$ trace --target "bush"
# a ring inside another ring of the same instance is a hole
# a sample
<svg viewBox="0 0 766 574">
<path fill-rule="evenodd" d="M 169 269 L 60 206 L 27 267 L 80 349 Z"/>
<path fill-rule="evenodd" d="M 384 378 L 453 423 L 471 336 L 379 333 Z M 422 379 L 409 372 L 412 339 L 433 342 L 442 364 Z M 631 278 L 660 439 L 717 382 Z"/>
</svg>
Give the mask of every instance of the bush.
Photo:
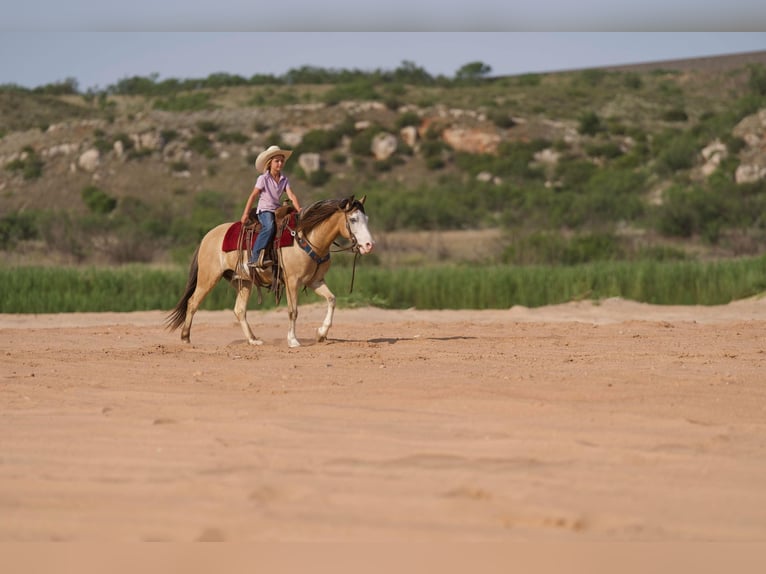
<svg viewBox="0 0 766 574">
<path fill-rule="evenodd" d="M 299 146 L 295 151 L 297 154 L 310 152 L 317 153 L 333 149 L 337 147 L 340 143 L 342 136 L 337 130 L 327 130 L 315 129 L 307 132 L 304 136 Z"/>
<path fill-rule="evenodd" d="M 109 196 L 101 189 L 90 184 L 81 190 L 81 197 L 86 205 L 92 213 L 105 215 L 111 213 L 115 208 L 117 204 L 117 200 Z"/>
<path fill-rule="evenodd" d="M 614 159 L 622 155 L 623 153 L 619 145 L 613 142 L 596 142 L 594 143 L 586 144 L 585 149 L 587 154 L 592 157 L 602 157 L 608 159 Z"/>
<path fill-rule="evenodd" d="M 189 149 L 194 152 L 206 157 L 211 158 L 215 155 L 210 138 L 203 133 L 193 135 L 188 142 Z"/>
<path fill-rule="evenodd" d="M 726 219 L 728 210 L 721 195 L 712 193 L 704 188 L 696 187 L 687 190 L 679 187 L 675 187 L 667 190 L 664 204 L 658 208 L 658 228 L 662 235 L 687 238 L 693 235 L 698 234 L 711 243 L 717 243 L 723 223 Z"/>
<path fill-rule="evenodd" d="M 245 135 L 240 132 L 223 132 L 217 136 L 218 141 L 222 143 L 231 144 L 244 144 L 249 141 L 249 137 Z"/>
<path fill-rule="evenodd" d="M 496 126 L 502 129 L 507 129 L 512 127 L 516 125 L 516 122 L 512 119 L 510 115 L 507 111 L 494 109 L 496 110 L 491 110 L 488 114 L 488 119 Z"/>
<path fill-rule="evenodd" d="M 174 140 L 178 137 L 178 132 L 173 129 L 165 129 L 160 132 L 161 138 L 164 144 L 167 144 Z"/>
<path fill-rule="evenodd" d="M 749 77 L 749 87 L 754 94 L 758 96 L 766 96 L 766 68 L 761 64 L 751 64 L 749 67 L 750 76 Z"/>
<path fill-rule="evenodd" d="M 159 110 L 175 112 L 204 111 L 211 108 L 210 98 L 208 94 L 201 92 L 193 92 L 186 94 L 174 95 L 168 98 L 156 100 L 154 104 L 154 108 Z"/>
<path fill-rule="evenodd" d="M 662 120 L 669 122 L 685 122 L 689 119 L 687 114 L 684 109 L 678 108 L 674 108 L 664 112 L 662 115 Z"/>
<path fill-rule="evenodd" d="M 371 100 L 376 101 L 380 99 L 380 97 L 376 90 L 373 82 L 365 79 L 346 84 L 336 85 L 322 96 L 322 100 L 329 105 L 336 105 L 342 101 L 367 101 Z"/>
<path fill-rule="evenodd" d="M 624 85 L 628 88 L 633 90 L 637 90 L 643 87 L 643 81 L 640 75 L 635 73 L 627 73 L 624 78 Z"/>
<path fill-rule="evenodd" d="M 20 173 L 25 180 L 31 180 L 39 178 L 42 175 L 44 164 L 43 160 L 39 157 L 33 148 L 28 146 L 23 149 L 23 158 L 19 158 L 10 162 L 5 165 L 5 169 L 12 172 Z"/>
<path fill-rule="evenodd" d="M 365 157 L 366 156 L 370 156 L 372 152 L 372 140 L 376 134 L 384 129 L 380 126 L 370 126 L 354 135 L 350 143 L 350 150 L 353 154 Z"/>
<path fill-rule="evenodd" d="M 316 187 L 320 187 L 326 184 L 331 178 L 331 174 L 327 171 L 323 169 L 319 169 L 307 175 L 306 179 L 309 184 Z"/>
<path fill-rule="evenodd" d="M 396 121 L 396 127 L 400 129 L 404 127 L 411 126 L 419 126 L 421 122 L 420 116 L 416 113 L 412 111 L 408 111 L 400 115 L 399 116 Z"/>
<path fill-rule="evenodd" d="M 683 134 L 671 139 L 660 152 L 658 156 L 658 160 L 660 167 L 672 173 L 681 170 L 690 169 L 694 164 L 698 153 L 697 144 L 694 138 L 691 135 Z"/>
<path fill-rule="evenodd" d="M 582 114 L 579 118 L 579 124 L 578 131 L 583 135 L 595 135 L 601 131 L 603 131 L 603 127 L 599 116 L 594 112 L 590 111 Z"/>
<path fill-rule="evenodd" d="M 220 129 L 218 124 L 212 121 L 208 120 L 199 120 L 196 125 L 199 130 L 204 133 L 212 133 L 216 132 Z"/>
<path fill-rule="evenodd" d="M 36 219 L 34 215 L 26 212 L 20 213 L 12 213 L 0 218 L 0 249 L 6 250 L 15 246 L 18 242 L 26 240 L 34 239 L 38 237 L 38 231 Z"/>
</svg>

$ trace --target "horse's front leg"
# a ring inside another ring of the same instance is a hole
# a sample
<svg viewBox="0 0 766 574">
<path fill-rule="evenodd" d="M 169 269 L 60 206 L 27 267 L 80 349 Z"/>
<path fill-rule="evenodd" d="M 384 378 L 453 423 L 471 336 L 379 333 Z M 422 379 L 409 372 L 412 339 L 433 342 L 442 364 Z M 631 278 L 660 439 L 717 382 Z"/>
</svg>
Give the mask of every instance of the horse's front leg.
<svg viewBox="0 0 766 574">
<path fill-rule="evenodd" d="M 323 280 L 318 283 L 311 286 L 316 294 L 325 298 L 327 302 L 327 311 L 323 322 L 317 331 L 317 342 L 322 342 L 326 341 L 327 335 L 332 324 L 337 299 Z"/>
<path fill-rule="evenodd" d="M 289 323 L 287 338 L 288 346 L 291 348 L 299 347 L 300 343 L 296 336 L 296 325 L 298 314 L 298 286 L 292 281 L 285 281 L 285 288 L 287 300 Z"/>
</svg>

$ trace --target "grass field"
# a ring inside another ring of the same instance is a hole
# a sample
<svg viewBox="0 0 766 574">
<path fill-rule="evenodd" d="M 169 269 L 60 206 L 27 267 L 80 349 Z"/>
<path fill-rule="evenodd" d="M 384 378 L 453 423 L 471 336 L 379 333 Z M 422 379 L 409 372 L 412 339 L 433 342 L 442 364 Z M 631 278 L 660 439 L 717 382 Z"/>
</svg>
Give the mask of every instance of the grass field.
<svg viewBox="0 0 766 574">
<path fill-rule="evenodd" d="M 461 309 L 509 308 L 514 305 L 536 307 L 576 300 L 616 297 L 655 304 L 708 305 L 722 304 L 766 292 L 766 256 L 712 262 L 616 262 L 569 266 L 483 266 L 453 265 L 391 268 L 358 266 L 351 291 L 352 269 L 344 266 L 332 267 L 327 278 L 341 306 L 377 306 L 390 308 Z M 138 265 L 98 268 L 8 267 L 0 269 L 0 313 L 124 312 L 173 308 L 184 289 L 187 272 L 182 267 L 161 269 Z M 203 303 L 202 309 L 225 309 L 233 307 L 234 290 L 222 281 Z M 275 302 L 270 292 L 264 292 L 262 308 L 274 308 Z M 311 292 L 301 295 L 301 303 L 316 302 L 318 298 Z M 249 308 L 257 308 L 257 297 L 254 293 Z"/>
</svg>

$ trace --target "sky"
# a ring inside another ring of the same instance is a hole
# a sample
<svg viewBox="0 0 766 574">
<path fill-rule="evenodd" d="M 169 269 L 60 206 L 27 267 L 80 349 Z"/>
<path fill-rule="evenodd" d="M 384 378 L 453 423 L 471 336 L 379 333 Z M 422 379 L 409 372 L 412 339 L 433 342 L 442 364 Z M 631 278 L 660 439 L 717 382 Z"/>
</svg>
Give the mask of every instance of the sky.
<svg viewBox="0 0 766 574">
<path fill-rule="evenodd" d="M 677 31 L 762 31 L 765 18 L 762 0 L 728 0 L 724 2 L 705 2 L 701 0 L 622 0 L 471 0 L 467 2 L 448 2 L 444 0 L 379 0 L 372 2 L 361 0 L 285 0 L 265 2 L 258 0 L 86 0 L 24 0 L 4 3 L 0 30 L 129 31 Z"/>
<path fill-rule="evenodd" d="M 75 78 L 81 91 L 103 89 L 127 77 L 158 75 L 158 79 L 202 78 L 221 72 L 250 77 L 255 74 L 283 75 L 290 70 L 307 65 L 330 69 L 394 70 L 407 60 L 423 68 L 430 74 L 451 77 L 465 64 L 480 61 L 492 68 L 490 75 L 499 76 L 546 72 L 766 50 L 766 32 L 701 32 L 679 33 L 647 32 L 628 33 L 598 32 L 183 32 L 0 32 L 0 84 L 14 84 L 31 88 Z"/>
<path fill-rule="evenodd" d="M 358 0 L 287 0 L 265 3 L 258 0 L 134 0 L 111 3 L 106 0 L 27 0 L 4 5 L 0 22 L 0 83 L 32 88 L 73 78 L 81 91 L 104 89 L 127 77 L 202 78 L 221 72 L 250 77 L 255 74 L 282 75 L 292 69 L 309 66 L 331 69 L 394 70 L 407 60 L 435 75 L 453 76 L 464 64 L 480 61 L 490 67 L 493 76 L 548 72 L 766 50 L 766 13 L 760 0 L 735 0 L 708 5 L 697 0 L 651 0 L 623 5 L 617 0 L 473 0 L 449 8 L 443 0 L 388 0 L 368 3 Z"/>
</svg>

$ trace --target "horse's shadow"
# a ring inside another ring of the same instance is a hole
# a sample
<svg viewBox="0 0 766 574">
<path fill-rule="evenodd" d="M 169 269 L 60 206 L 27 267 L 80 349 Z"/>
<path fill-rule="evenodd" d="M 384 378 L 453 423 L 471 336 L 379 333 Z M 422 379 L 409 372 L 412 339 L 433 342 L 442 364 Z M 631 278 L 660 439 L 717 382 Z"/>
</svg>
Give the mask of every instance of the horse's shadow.
<svg viewBox="0 0 766 574">
<path fill-rule="evenodd" d="M 338 338 L 328 339 L 328 342 L 341 343 L 362 343 L 383 344 L 387 344 L 391 345 L 403 342 L 420 340 L 439 341 L 464 340 L 472 340 L 477 338 L 475 337 L 461 336 L 450 336 L 448 337 L 383 337 L 363 340 L 353 339 L 340 339 Z"/>
<path fill-rule="evenodd" d="M 358 339 L 328 338 L 325 342 L 320 343 L 313 339 L 308 338 L 304 339 L 299 338 L 302 347 L 311 347 L 317 345 L 328 345 L 350 343 L 359 343 L 382 344 L 393 345 L 398 343 L 421 340 L 438 341 L 467 340 L 474 340 L 478 337 L 458 336 L 451 336 L 447 337 L 384 337 L 369 339 Z M 279 346 L 283 342 L 281 338 L 277 340 L 264 341 L 264 346 Z M 231 347 L 248 343 L 245 339 L 237 339 L 232 341 L 227 345 Z"/>
</svg>

